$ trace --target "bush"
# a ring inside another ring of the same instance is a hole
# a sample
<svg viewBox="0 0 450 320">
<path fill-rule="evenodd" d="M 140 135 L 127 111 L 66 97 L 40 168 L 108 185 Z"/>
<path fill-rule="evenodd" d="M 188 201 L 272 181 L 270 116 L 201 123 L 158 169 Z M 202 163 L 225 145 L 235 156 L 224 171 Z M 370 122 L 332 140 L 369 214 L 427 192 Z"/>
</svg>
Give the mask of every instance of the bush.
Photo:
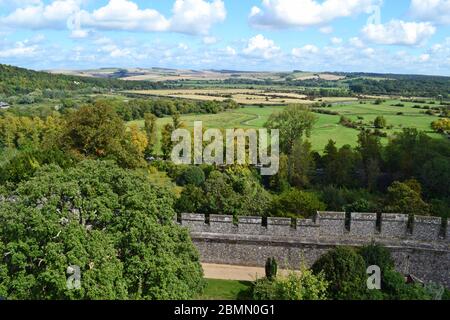
<svg viewBox="0 0 450 320">
<path fill-rule="evenodd" d="M 390 251 L 386 248 L 377 244 L 371 244 L 360 249 L 359 253 L 363 258 L 366 264 L 366 268 L 370 266 L 375 265 L 379 266 L 382 272 L 389 270 L 394 270 L 394 262 L 391 256 Z"/>
<path fill-rule="evenodd" d="M 268 258 L 266 262 L 265 269 L 266 278 L 270 280 L 272 280 L 276 278 L 278 270 L 276 259 L 272 257 L 273 258 Z"/>
<path fill-rule="evenodd" d="M 177 184 L 181 185 L 182 186 L 188 185 L 201 186 L 205 181 L 205 175 L 204 171 L 200 168 L 196 166 L 189 166 L 181 173 L 177 180 Z"/>
<path fill-rule="evenodd" d="M 377 116 L 375 120 L 374 119 L 374 124 L 375 128 L 380 129 L 382 129 L 386 127 L 387 123 L 386 119 L 382 116 Z"/>
<path fill-rule="evenodd" d="M 365 298 L 366 290 L 366 282 L 367 278 L 366 271 L 365 262 L 362 257 L 358 254 L 353 249 L 345 247 L 338 247 L 335 249 L 330 251 L 317 260 L 312 267 L 314 274 L 318 275 L 323 272 L 326 281 L 330 283 L 327 293 L 330 298 L 340 300 L 353 300 Z"/>
<path fill-rule="evenodd" d="M 292 271 L 287 277 L 270 280 L 266 278 L 258 280 L 254 283 L 253 290 L 253 299 L 258 300 L 326 300 L 328 295 L 326 295 L 328 284 L 323 274 L 314 275 L 310 270 L 304 269 L 299 273 Z"/>
<path fill-rule="evenodd" d="M 403 275 L 393 270 L 387 270 L 383 273 L 382 280 L 382 290 L 385 295 L 385 298 L 389 300 L 430 300 L 431 296 L 427 292 L 425 288 L 417 284 L 407 284 Z"/>
<path fill-rule="evenodd" d="M 282 193 L 280 196 L 276 197 L 273 203 L 273 213 L 278 216 L 291 217 L 295 218 L 308 217 L 314 216 L 317 212 L 325 210 L 326 206 L 323 202 L 320 201 L 318 197 L 315 193 L 309 192 L 301 191 L 297 189 L 292 189 Z"/>
</svg>

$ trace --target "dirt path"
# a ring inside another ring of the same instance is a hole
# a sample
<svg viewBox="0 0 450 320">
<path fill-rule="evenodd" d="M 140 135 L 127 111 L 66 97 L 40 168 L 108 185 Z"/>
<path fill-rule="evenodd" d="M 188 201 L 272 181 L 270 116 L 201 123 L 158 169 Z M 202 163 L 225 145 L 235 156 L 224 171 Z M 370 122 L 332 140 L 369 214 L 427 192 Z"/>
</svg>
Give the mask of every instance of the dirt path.
<svg viewBox="0 0 450 320">
<path fill-rule="evenodd" d="M 204 271 L 204 277 L 208 279 L 230 280 L 247 281 L 254 281 L 259 278 L 263 278 L 265 275 L 265 268 L 257 267 L 236 266 L 232 265 L 225 265 L 213 264 L 201 263 Z M 283 275 L 287 275 L 288 271 L 284 270 L 280 270 L 279 274 Z"/>
<path fill-rule="evenodd" d="M 265 272 L 264 268 L 253 267 L 237 266 L 225 265 L 211 264 L 201 263 L 204 271 L 204 277 L 208 279 L 232 280 L 247 281 L 253 281 L 257 279 L 265 276 Z"/>
</svg>

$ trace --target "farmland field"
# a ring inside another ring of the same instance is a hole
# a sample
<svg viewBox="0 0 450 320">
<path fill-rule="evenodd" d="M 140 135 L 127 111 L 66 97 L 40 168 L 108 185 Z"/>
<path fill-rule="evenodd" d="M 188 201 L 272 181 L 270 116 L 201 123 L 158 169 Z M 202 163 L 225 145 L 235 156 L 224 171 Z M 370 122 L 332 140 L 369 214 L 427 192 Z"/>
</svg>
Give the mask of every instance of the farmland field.
<svg viewBox="0 0 450 320">
<path fill-rule="evenodd" d="M 339 124 L 340 116 L 345 116 L 354 121 L 362 121 L 364 126 L 371 127 L 374 120 L 377 116 L 381 115 L 385 117 L 387 121 L 387 125 L 393 128 L 382 130 L 390 135 L 400 131 L 404 128 L 416 128 L 426 132 L 430 135 L 437 138 L 443 137 L 432 132 L 430 124 L 439 117 L 425 114 L 423 109 L 413 108 L 414 103 L 402 102 L 404 107 L 392 106 L 401 102 L 398 100 L 389 100 L 379 105 L 369 102 L 362 104 L 356 102 L 352 103 L 335 105 L 323 110 L 338 112 L 340 115 L 317 114 L 318 120 L 314 127 L 310 140 L 315 151 L 322 151 L 329 139 L 334 139 L 339 147 L 348 144 L 352 146 L 356 146 L 357 140 L 358 130 L 345 127 Z M 231 110 L 217 114 L 194 114 L 181 116 L 181 119 L 189 129 L 193 127 L 195 121 L 203 121 L 203 126 L 207 128 L 262 128 L 272 113 L 281 111 L 285 108 L 282 106 L 267 106 L 263 107 L 255 106 L 247 106 L 236 110 Z M 167 117 L 158 119 L 158 126 L 161 130 L 163 126 L 171 121 L 171 117 Z M 134 121 L 130 123 L 137 123 L 141 128 L 144 124 L 143 121 Z M 385 143 L 389 140 L 383 137 L 382 141 Z"/>
<path fill-rule="evenodd" d="M 232 99 L 239 104 L 252 105 L 280 105 L 297 103 L 298 104 L 311 104 L 319 100 L 311 100 L 305 95 L 292 92 L 284 92 L 259 89 L 231 89 L 219 88 L 217 89 L 182 89 L 160 90 L 144 90 L 128 91 L 125 93 L 161 97 L 166 97 L 187 99 L 209 101 L 223 101 L 228 99 Z M 348 102 L 356 100 L 356 98 L 348 97 L 339 97 L 335 98 L 327 98 L 319 99 L 322 101 L 333 102 L 348 101 Z"/>
</svg>

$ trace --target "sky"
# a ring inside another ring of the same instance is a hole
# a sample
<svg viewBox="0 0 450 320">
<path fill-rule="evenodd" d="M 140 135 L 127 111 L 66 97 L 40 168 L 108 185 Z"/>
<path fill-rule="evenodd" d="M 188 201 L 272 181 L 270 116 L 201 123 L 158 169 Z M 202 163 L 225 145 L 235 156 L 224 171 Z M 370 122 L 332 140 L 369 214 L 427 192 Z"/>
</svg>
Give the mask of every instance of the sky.
<svg viewBox="0 0 450 320">
<path fill-rule="evenodd" d="M 131 68 L 138 67 L 145 68 L 156 67 L 194 69 L 217 69 L 259 71 L 284 71 L 299 70 L 320 72 L 333 71 L 450 75 L 450 0 L 98 0 L 0 0 L 0 63 L 40 70 L 59 69 L 90 69 L 110 67 Z"/>
</svg>

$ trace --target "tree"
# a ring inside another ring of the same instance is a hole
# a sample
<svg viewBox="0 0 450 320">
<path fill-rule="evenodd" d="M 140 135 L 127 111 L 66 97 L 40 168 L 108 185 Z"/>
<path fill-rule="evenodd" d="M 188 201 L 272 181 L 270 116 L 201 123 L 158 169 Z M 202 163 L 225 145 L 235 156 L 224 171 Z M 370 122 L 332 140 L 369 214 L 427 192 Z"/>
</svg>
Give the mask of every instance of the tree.
<svg viewBox="0 0 450 320">
<path fill-rule="evenodd" d="M 381 143 L 380 138 L 374 135 L 368 130 L 362 130 L 358 137 L 358 145 L 357 149 L 361 156 L 362 161 L 365 175 L 365 181 L 367 186 L 370 191 L 374 191 L 377 185 L 378 178 L 381 170 L 380 169 L 382 163 L 382 159 L 381 155 L 382 147 Z"/>
<path fill-rule="evenodd" d="M 201 268 L 198 256 L 187 231 L 174 224 L 173 197 L 166 191 L 151 184 L 147 175 L 140 171 L 125 170 L 108 161 L 84 161 L 75 167 L 65 170 L 55 166 L 44 167 L 30 180 L 22 183 L 14 190 L 4 196 L 8 200 L 0 202 L 0 238 L 0 291 L 9 299 L 190 299 L 200 292 L 203 285 Z M 66 285 L 67 278 L 66 269 L 72 265 L 80 266 L 81 273 L 81 290 L 69 290 Z"/>
<path fill-rule="evenodd" d="M 318 275 L 323 272 L 325 280 L 330 283 L 328 290 L 328 297 L 339 300 L 349 300 L 362 299 L 364 296 L 367 288 L 366 281 L 367 280 L 365 263 L 362 257 L 356 253 L 353 249 L 345 247 L 337 247 L 321 257 L 313 264 L 312 269 L 315 275 Z"/>
<path fill-rule="evenodd" d="M 290 188 L 289 179 L 289 167 L 288 169 L 289 163 L 288 156 L 284 154 L 281 154 L 279 158 L 279 171 L 274 175 L 269 178 L 269 185 L 271 189 L 277 192 L 282 192 L 287 190 Z"/>
<path fill-rule="evenodd" d="M 273 280 L 276 278 L 278 269 L 277 263 L 275 258 L 273 256 L 272 258 L 268 258 L 265 265 L 265 270 L 266 278 L 269 280 Z"/>
<path fill-rule="evenodd" d="M 200 213 L 203 209 L 205 200 L 205 196 L 202 189 L 193 185 L 187 185 L 183 190 L 181 194 L 179 199 L 177 200 L 175 208 L 176 208 L 177 212 L 182 213 Z"/>
<path fill-rule="evenodd" d="M 131 142 L 137 150 L 138 154 L 139 153 L 140 157 L 143 157 L 144 153 L 148 146 L 148 140 L 146 134 L 142 132 L 136 124 L 132 124 L 129 129 L 129 133 L 130 137 L 129 138 Z"/>
<path fill-rule="evenodd" d="M 388 204 L 385 209 L 390 212 L 401 213 L 412 215 L 430 215 L 430 210 L 429 205 L 422 200 L 421 195 L 414 190 L 409 186 L 407 184 L 396 181 L 388 188 Z"/>
<path fill-rule="evenodd" d="M 303 217 L 308 218 L 315 215 L 319 211 L 323 211 L 326 207 L 324 203 L 322 203 L 314 193 L 302 191 L 294 188 L 284 192 L 279 196 L 274 198 L 273 207 L 273 213 L 278 216 L 291 217 L 295 218 L 299 218 Z"/>
<path fill-rule="evenodd" d="M 424 187 L 429 195 L 434 195 L 438 197 L 450 197 L 450 164 L 449 157 L 445 157 L 439 155 L 425 162 L 420 170 L 420 177 Z"/>
<path fill-rule="evenodd" d="M 116 113 L 112 107 L 108 105 L 104 101 L 100 101 L 92 105 L 86 105 L 82 107 L 68 116 L 66 128 L 63 139 L 64 143 L 62 147 L 68 150 L 80 159 L 87 158 L 113 159 L 119 163 L 123 167 L 135 168 L 143 165 L 144 161 L 138 147 L 131 140 L 131 136 L 127 134 L 127 129 L 122 119 Z"/>
<path fill-rule="evenodd" d="M 446 118 L 443 118 L 432 122 L 432 129 L 438 133 L 444 134 L 442 133 L 450 132 L 450 119 Z"/>
<path fill-rule="evenodd" d="M 314 125 L 318 118 L 306 107 L 301 105 L 290 105 L 281 112 L 272 114 L 265 125 L 266 128 L 273 129 L 280 129 L 280 147 L 282 152 L 288 155 L 292 154 L 293 149 L 296 142 L 305 135 L 309 136 Z"/>
<path fill-rule="evenodd" d="M 385 118 L 382 116 L 377 116 L 374 121 L 374 127 L 378 129 L 382 129 L 386 127 L 387 126 L 387 122 Z"/>
<path fill-rule="evenodd" d="M 259 182 L 248 169 L 231 169 L 224 173 L 217 171 L 212 171 L 203 186 L 204 196 L 204 205 L 203 212 L 207 212 L 213 214 L 227 214 L 237 216 L 247 216 L 254 215 L 263 216 L 267 214 L 272 202 L 271 195 L 263 188 Z"/>
<path fill-rule="evenodd" d="M 162 132 L 162 145 L 161 147 L 163 155 L 165 159 L 169 159 L 173 149 L 172 134 L 175 130 L 182 128 L 184 125 L 182 121 L 181 123 L 180 117 L 178 113 L 175 113 L 172 117 L 172 123 L 169 123 L 164 126 Z"/>
<path fill-rule="evenodd" d="M 146 155 L 150 155 L 150 154 L 155 152 L 155 148 L 157 143 L 157 132 L 158 130 L 156 120 L 157 122 L 157 117 L 154 115 L 150 113 L 146 113 L 144 116 L 144 122 L 145 130 L 148 142 L 147 150 L 146 151 Z"/>
<path fill-rule="evenodd" d="M 313 148 L 310 142 L 298 140 L 295 144 L 291 154 L 289 158 L 290 170 L 289 168 L 290 184 L 293 186 L 301 188 L 307 187 L 310 185 L 311 179 L 315 170 L 315 165 L 314 160 L 311 149 Z"/>
<path fill-rule="evenodd" d="M 189 166 L 185 168 L 177 179 L 177 183 L 182 186 L 188 185 L 201 186 L 205 181 L 205 176 L 204 172 L 200 167 L 194 166 Z"/>
<path fill-rule="evenodd" d="M 348 144 L 338 150 L 335 145 L 334 141 L 330 140 L 324 151 L 323 162 L 325 177 L 325 182 L 337 186 L 355 187 L 359 185 L 358 179 L 356 179 L 356 174 L 357 170 L 360 165 L 360 157 L 358 153 L 354 151 Z"/>
</svg>

